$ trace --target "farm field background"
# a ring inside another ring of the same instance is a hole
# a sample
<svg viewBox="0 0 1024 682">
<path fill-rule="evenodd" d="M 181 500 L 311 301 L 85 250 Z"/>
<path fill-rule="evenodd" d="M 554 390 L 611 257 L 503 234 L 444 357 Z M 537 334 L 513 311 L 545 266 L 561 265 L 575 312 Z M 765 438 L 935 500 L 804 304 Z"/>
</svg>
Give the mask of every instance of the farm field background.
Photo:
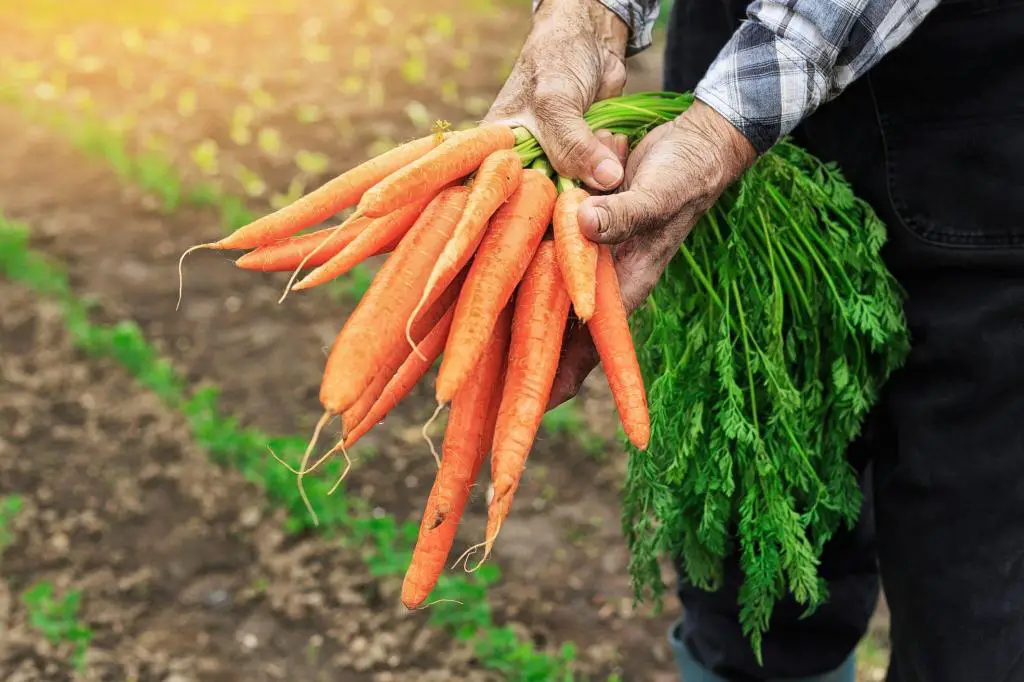
<svg viewBox="0 0 1024 682">
<path fill-rule="evenodd" d="M 277 300 L 287 277 L 240 272 L 223 255 L 198 253 L 186 262 L 184 303 L 176 313 L 177 255 L 298 196 L 367 157 L 429 130 L 438 118 L 460 128 L 480 119 L 503 81 L 529 24 L 529 3 L 510 0 L 363 0 L 183 2 L 36 1 L 30 13 L 5 0 L 0 1 L 0 128 L 6 159 L 0 170 L 0 552 L 0 678 L 7 680 L 366 680 L 675 680 L 664 632 L 678 608 L 669 597 L 664 615 L 632 606 L 616 497 L 624 466 L 614 409 L 601 376 L 591 377 L 580 397 L 549 415 L 493 561 L 475 575 L 450 570 L 434 596 L 459 601 L 408 614 L 397 599 L 434 463 L 419 434 L 434 405 L 425 383 L 355 448 L 356 464 L 341 490 L 328 498 L 329 474 L 307 484 L 323 523 L 313 529 L 289 473 L 269 456 L 268 446 L 294 461 L 321 410 L 316 396 L 326 347 L 373 274 L 369 265 L 326 288 Z M 629 90 L 657 89 L 660 59 L 654 49 L 633 61 Z M 861 656 L 864 680 L 877 679 L 884 661 L 884 615 Z M 460 550 L 483 534 L 482 490 L 460 529 Z"/>
</svg>

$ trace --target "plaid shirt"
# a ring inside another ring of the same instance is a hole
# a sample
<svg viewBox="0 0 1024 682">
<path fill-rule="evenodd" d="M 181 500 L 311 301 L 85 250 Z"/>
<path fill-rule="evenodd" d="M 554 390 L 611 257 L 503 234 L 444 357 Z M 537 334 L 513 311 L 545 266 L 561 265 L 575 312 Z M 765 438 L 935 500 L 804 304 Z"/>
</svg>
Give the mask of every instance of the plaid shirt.
<svg viewBox="0 0 1024 682">
<path fill-rule="evenodd" d="M 905 39 L 937 4 L 939 0 L 755 0 L 747 7 L 747 18 L 737 29 L 699 83 L 694 94 L 726 118 L 746 136 L 761 154 L 827 101 L 835 97 Z M 630 27 L 629 55 L 649 47 L 660 3 L 656 0 L 599 0 Z"/>
</svg>

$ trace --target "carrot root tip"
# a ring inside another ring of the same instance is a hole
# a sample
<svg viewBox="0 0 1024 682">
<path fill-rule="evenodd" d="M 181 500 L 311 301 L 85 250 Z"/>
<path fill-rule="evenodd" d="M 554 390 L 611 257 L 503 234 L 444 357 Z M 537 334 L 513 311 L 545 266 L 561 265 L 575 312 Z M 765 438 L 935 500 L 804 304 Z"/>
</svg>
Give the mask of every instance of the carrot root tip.
<svg viewBox="0 0 1024 682">
<path fill-rule="evenodd" d="M 197 250 L 218 248 L 217 242 L 210 242 L 192 246 L 183 253 L 179 259 L 178 264 L 178 274 L 179 280 L 178 293 L 178 297 L 175 310 L 179 310 L 183 299 L 183 261 L 187 256 Z"/>
<path fill-rule="evenodd" d="M 440 412 L 444 409 L 445 404 L 440 402 L 431 417 L 424 425 L 421 432 L 424 439 L 427 443 L 438 468 L 441 466 L 441 459 L 428 432 L 430 428 L 439 416 Z"/>
</svg>

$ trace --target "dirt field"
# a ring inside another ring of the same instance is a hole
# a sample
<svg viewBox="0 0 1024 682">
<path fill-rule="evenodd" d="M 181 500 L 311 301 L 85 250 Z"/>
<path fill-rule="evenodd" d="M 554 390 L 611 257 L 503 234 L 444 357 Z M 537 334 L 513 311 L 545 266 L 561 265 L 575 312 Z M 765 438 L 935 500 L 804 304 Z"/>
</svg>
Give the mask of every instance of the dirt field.
<svg viewBox="0 0 1024 682">
<path fill-rule="evenodd" d="M 34 680 L 453 680 L 550 679 L 498 670 L 474 645 L 397 604 L 401 576 L 373 570 L 362 547 L 339 536 L 292 528 L 264 484 L 212 460 L 188 419 L 134 379 L 122 362 L 84 352 L 73 343 L 57 300 L 0 276 L 0 497 L 19 497 L 0 567 L 0 677 L 11 682 Z M 185 188 L 206 183 L 262 213 L 276 194 L 301 192 L 378 149 L 426 130 L 439 117 L 458 123 L 478 119 L 501 82 L 529 21 L 523 5 L 442 1 L 412 13 L 396 0 L 382 3 L 257 3 L 233 22 L 200 19 L 136 28 L 87 21 L 12 28 L 1 79 L 39 105 L 105 121 L 122 135 L 130 151 L 168 158 Z M 211 384 L 221 389 L 220 408 L 246 427 L 277 435 L 307 435 L 320 412 L 317 394 L 324 351 L 356 299 L 342 288 L 294 296 L 277 305 L 283 278 L 241 272 L 222 256 L 198 253 L 186 266 L 186 303 L 175 313 L 177 255 L 187 247 L 219 236 L 225 209 L 142 189 L 110 159 L 87 154 L 67 135 L 13 105 L 0 110 L 6 162 L 0 167 L 0 212 L 30 226 L 30 246 L 66 270 L 75 296 L 93 302 L 90 318 L 98 325 L 132 321 L 190 385 Z M 624 467 L 614 412 L 601 377 L 594 376 L 562 428 L 543 432 L 495 557 L 503 579 L 486 590 L 495 626 L 506 625 L 532 650 L 551 653 L 571 641 L 576 679 L 675 680 L 664 632 L 677 607 L 660 616 L 633 610 L 615 498 Z M 418 433 L 433 406 L 426 383 L 366 439 L 345 488 L 377 518 L 417 521 L 435 466 Z M 57 609 L 42 614 L 51 625 L 79 622 L 92 633 L 79 671 L 72 666 L 73 630 L 49 640 L 39 631 L 40 608 L 25 603 L 24 592 L 42 581 L 61 595 L 78 590 L 82 609 L 71 617 Z M 657 56 L 648 54 L 637 66 L 636 90 L 657 85 Z M 459 538 L 482 536 L 483 502 L 476 499 Z M 875 679 L 883 656 L 874 645 L 865 665 L 865 679 Z"/>
</svg>

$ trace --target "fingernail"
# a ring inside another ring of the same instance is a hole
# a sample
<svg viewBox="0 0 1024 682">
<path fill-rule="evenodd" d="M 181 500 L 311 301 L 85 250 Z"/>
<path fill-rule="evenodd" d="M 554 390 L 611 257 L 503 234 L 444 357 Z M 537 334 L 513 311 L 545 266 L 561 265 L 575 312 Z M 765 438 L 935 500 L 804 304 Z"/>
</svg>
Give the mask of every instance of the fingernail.
<svg viewBox="0 0 1024 682">
<path fill-rule="evenodd" d="M 583 202 L 578 211 L 577 219 L 581 229 L 592 234 L 599 234 L 602 230 L 597 209 L 588 202 Z"/>
<path fill-rule="evenodd" d="M 616 160 L 608 158 L 601 161 L 594 170 L 594 180 L 603 187 L 609 188 L 617 184 L 622 177 L 623 171 L 622 167 Z"/>
</svg>

